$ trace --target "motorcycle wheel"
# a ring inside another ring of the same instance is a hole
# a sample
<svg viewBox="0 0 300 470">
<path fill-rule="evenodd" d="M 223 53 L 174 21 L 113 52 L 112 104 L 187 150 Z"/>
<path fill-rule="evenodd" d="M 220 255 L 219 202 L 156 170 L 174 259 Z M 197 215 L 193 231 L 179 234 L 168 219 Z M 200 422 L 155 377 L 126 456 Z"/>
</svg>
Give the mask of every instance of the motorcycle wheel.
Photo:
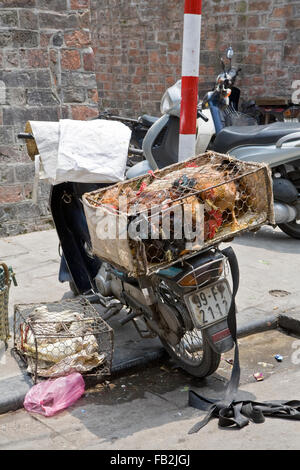
<svg viewBox="0 0 300 470">
<path fill-rule="evenodd" d="M 288 235 L 296 239 L 300 239 L 300 220 L 299 220 L 284 224 L 280 224 L 278 225 L 281 230 Z"/>
<path fill-rule="evenodd" d="M 187 331 L 179 343 L 175 346 L 173 346 L 164 339 L 160 338 L 161 342 L 171 358 L 173 358 L 177 364 L 179 366 L 191 375 L 199 378 L 203 378 L 212 374 L 216 371 L 220 363 L 221 355 L 215 352 L 211 347 L 206 336 L 205 330 L 201 332 L 195 329 L 191 331 Z"/>
</svg>

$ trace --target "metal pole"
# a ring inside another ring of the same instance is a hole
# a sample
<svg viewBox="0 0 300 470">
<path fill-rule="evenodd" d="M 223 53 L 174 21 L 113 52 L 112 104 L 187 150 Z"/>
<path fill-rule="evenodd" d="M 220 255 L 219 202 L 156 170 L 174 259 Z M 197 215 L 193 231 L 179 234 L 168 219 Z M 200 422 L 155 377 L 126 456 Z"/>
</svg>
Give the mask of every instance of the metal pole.
<svg viewBox="0 0 300 470">
<path fill-rule="evenodd" d="M 184 17 L 183 42 L 182 63 L 181 109 L 180 118 L 179 153 L 179 162 L 195 155 L 196 129 L 199 70 L 200 44 L 201 28 L 201 22 L 202 0 L 185 0 Z"/>
</svg>

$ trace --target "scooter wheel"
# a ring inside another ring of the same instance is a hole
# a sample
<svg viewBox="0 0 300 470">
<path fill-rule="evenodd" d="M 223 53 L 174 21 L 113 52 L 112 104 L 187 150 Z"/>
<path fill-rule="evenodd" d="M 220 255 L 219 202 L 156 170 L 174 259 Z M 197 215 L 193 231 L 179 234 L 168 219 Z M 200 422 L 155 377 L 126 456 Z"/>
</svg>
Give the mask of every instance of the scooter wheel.
<svg viewBox="0 0 300 470">
<path fill-rule="evenodd" d="M 300 220 L 298 224 L 296 221 L 294 221 L 292 222 L 278 225 L 281 230 L 288 235 L 296 239 L 300 239 Z"/>
<path fill-rule="evenodd" d="M 206 337 L 205 332 L 202 332 L 202 344 L 201 349 L 196 350 L 193 352 L 193 356 L 189 353 L 188 348 L 185 348 L 181 345 L 175 348 L 172 346 L 162 338 L 160 338 L 161 342 L 171 358 L 174 359 L 177 365 L 191 375 L 200 378 L 206 377 L 214 373 L 219 366 L 221 355 L 215 352 L 211 347 Z"/>
</svg>

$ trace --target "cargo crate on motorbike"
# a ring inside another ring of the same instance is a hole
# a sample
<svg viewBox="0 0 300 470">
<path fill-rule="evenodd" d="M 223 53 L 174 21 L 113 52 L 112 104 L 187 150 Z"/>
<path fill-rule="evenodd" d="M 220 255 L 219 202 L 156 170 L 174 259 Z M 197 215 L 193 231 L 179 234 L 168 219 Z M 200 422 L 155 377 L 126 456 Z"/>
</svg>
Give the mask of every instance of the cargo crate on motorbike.
<svg viewBox="0 0 300 470">
<path fill-rule="evenodd" d="M 270 171 L 265 164 L 242 162 L 227 155 L 213 152 L 208 152 L 190 159 L 127 181 L 83 195 L 84 208 L 88 224 L 94 254 L 134 277 L 148 275 L 181 259 L 186 259 L 195 252 L 227 240 L 244 231 L 258 229 L 262 224 L 274 224 L 272 185 Z"/>
</svg>

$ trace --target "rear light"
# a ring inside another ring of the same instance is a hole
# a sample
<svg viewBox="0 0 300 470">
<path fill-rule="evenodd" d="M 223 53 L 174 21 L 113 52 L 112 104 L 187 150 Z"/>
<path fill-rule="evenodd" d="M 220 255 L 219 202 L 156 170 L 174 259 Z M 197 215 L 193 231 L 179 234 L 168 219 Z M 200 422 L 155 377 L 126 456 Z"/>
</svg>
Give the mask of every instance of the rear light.
<svg viewBox="0 0 300 470">
<path fill-rule="evenodd" d="M 299 118 L 300 114 L 300 108 L 298 107 L 291 107 L 289 108 L 283 112 L 283 115 L 285 119 L 295 119 Z"/>
<path fill-rule="evenodd" d="M 224 268 L 225 258 L 222 258 L 217 260 L 211 261 L 194 269 L 181 278 L 178 282 L 176 283 L 182 287 L 193 287 L 203 285 L 209 282 L 213 282 L 220 278 L 223 272 Z"/>
</svg>

